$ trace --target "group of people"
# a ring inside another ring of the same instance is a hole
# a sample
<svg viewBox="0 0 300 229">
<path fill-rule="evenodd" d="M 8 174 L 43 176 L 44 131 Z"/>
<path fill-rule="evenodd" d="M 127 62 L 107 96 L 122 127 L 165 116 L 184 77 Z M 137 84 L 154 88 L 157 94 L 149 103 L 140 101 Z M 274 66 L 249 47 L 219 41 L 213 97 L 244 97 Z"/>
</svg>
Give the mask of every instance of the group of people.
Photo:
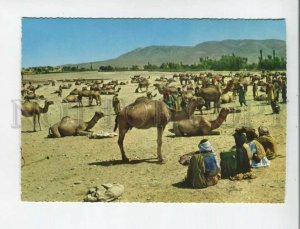
<svg viewBox="0 0 300 229">
<path fill-rule="evenodd" d="M 184 98 L 182 94 L 182 91 L 180 87 L 179 88 L 178 86 L 177 91 L 171 93 L 170 91 L 164 91 L 163 96 L 163 100 L 166 105 L 171 109 L 178 111 L 182 110 L 186 108 L 187 103 Z"/>
<path fill-rule="evenodd" d="M 279 96 L 281 92 L 282 96 L 282 103 L 286 103 L 287 97 L 287 88 L 286 81 L 284 80 L 280 81 L 276 80 L 271 81 L 273 82 L 268 82 L 266 86 L 266 92 L 268 101 L 271 106 L 273 113 L 279 113 L 280 109 L 279 104 L 278 106 L 279 100 Z M 247 86 L 242 84 L 239 84 L 235 90 L 236 90 L 236 92 L 239 96 L 239 101 L 241 106 L 245 105 L 246 106 L 247 106 L 246 102 L 246 98 Z M 258 85 L 254 82 L 252 87 L 253 99 L 255 99 L 258 95 Z"/>
<path fill-rule="evenodd" d="M 235 170 L 231 172 L 232 176 L 228 179 L 235 180 L 255 178 L 255 175 L 251 172 L 252 168 L 257 168 L 270 166 L 270 160 L 275 159 L 277 155 L 277 149 L 274 138 L 271 135 L 268 128 L 261 125 L 258 129 L 258 135 L 256 134 L 255 129 L 244 127 L 237 129 L 233 135 L 236 144 L 227 152 L 223 152 L 223 154 L 234 152 L 235 156 L 230 159 L 234 158 L 236 166 Z M 199 151 L 197 153 L 203 156 L 204 167 L 202 173 L 206 183 L 205 187 L 217 184 L 220 178 L 228 178 L 223 176 L 223 175 L 227 169 L 233 166 L 228 165 L 224 158 L 221 154 L 221 162 L 217 159 L 217 155 L 212 145 L 208 139 L 202 139 L 198 146 Z M 188 174 L 191 173 L 191 169 L 189 165 Z M 200 186 L 197 188 L 204 188 Z M 195 188 L 194 184 L 191 185 Z M 227 173 L 231 171 L 226 171 Z"/>
</svg>

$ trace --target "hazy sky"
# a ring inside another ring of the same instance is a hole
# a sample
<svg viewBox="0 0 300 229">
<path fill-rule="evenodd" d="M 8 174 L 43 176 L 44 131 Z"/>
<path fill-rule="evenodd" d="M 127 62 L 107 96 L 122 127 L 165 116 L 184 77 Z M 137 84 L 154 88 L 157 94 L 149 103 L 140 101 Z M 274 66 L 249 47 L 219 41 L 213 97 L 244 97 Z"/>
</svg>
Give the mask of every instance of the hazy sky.
<svg viewBox="0 0 300 229">
<path fill-rule="evenodd" d="M 197 19 L 88 19 L 42 19 L 24 18 L 22 21 L 22 67 L 69 64 L 70 63 L 79 63 L 111 59 L 137 48 L 141 48 L 152 45 L 170 45 L 193 46 L 204 41 L 216 41 L 228 39 L 278 39 L 285 40 L 285 24 L 284 20 L 219 20 Z"/>
</svg>

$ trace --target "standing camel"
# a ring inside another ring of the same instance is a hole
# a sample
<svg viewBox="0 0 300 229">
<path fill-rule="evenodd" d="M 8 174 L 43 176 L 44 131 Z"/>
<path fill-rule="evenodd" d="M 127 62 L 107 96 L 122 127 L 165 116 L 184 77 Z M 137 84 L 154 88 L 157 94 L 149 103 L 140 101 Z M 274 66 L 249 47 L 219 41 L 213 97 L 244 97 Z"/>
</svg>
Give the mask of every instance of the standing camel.
<svg viewBox="0 0 300 229">
<path fill-rule="evenodd" d="M 148 129 L 152 127 L 157 127 L 157 156 L 159 161 L 163 163 L 163 158 L 161 153 L 162 139 L 162 135 L 165 128 L 168 122 L 172 121 L 176 121 L 184 119 L 188 119 L 194 112 L 197 106 L 203 105 L 206 102 L 201 98 L 192 98 L 186 109 L 187 110 L 179 111 L 170 110 L 164 102 L 160 100 L 151 100 L 144 97 L 140 97 L 133 103 L 127 106 L 121 110 L 116 119 L 116 125 L 114 131 L 119 127 L 119 136 L 118 143 L 121 153 L 123 162 L 128 162 L 129 160 L 126 156 L 123 145 L 124 138 L 128 130 L 134 127 L 138 129 Z"/>
<path fill-rule="evenodd" d="M 40 118 L 40 114 L 43 113 L 47 113 L 48 109 L 50 105 L 54 104 L 53 101 L 49 101 L 45 100 L 45 104 L 44 107 L 40 107 L 38 103 L 36 102 L 24 101 L 26 102 L 22 103 L 21 110 L 22 115 L 26 117 L 33 117 L 33 130 L 35 133 L 36 129 L 36 115 L 38 118 L 38 123 L 41 131 Z"/>
<path fill-rule="evenodd" d="M 148 91 L 149 83 L 150 82 L 146 79 L 141 79 L 138 84 L 138 86 L 135 91 L 135 93 L 139 93 L 137 92 L 142 91 L 142 88 L 146 88 L 146 93 Z"/>
<path fill-rule="evenodd" d="M 206 88 L 200 88 L 199 91 L 199 96 L 203 97 L 206 103 L 207 107 L 209 107 L 211 101 L 215 102 L 214 103 L 214 113 L 219 112 L 220 102 L 220 98 L 223 92 L 222 88 L 221 88 L 218 86 L 210 86 Z"/>
</svg>

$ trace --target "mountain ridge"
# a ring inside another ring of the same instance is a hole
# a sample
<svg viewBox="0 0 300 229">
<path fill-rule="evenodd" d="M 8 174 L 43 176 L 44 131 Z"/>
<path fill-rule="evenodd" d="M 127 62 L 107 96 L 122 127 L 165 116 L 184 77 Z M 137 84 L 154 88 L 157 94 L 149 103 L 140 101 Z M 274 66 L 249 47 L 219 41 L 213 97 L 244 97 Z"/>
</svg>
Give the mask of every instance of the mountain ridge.
<svg viewBox="0 0 300 229">
<path fill-rule="evenodd" d="M 238 56 L 242 56 L 248 58 L 248 63 L 258 62 L 259 50 L 263 50 L 263 57 L 267 57 L 268 55 L 272 55 L 274 49 L 277 56 L 286 58 L 286 41 L 277 39 L 267 39 L 263 40 L 247 39 L 234 40 L 233 38 L 220 41 L 205 41 L 194 46 L 160 45 L 153 45 L 145 47 L 139 47 L 112 59 L 101 61 L 97 61 L 75 64 L 66 64 L 60 66 L 77 66 L 80 68 L 88 68 L 92 65 L 93 69 L 97 69 L 101 66 L 105 66 L 110 65 L 114 67 L 130 67 L 133 65 L 142 66 L 148 63 L 159 65 L 165 62 L 170 62 L 188 64 L 194 64 L 199 63 L 200 57 L 207 57 L 217 59 L 224 55 L 230 55 L 233 53 Z"/>
</svg>

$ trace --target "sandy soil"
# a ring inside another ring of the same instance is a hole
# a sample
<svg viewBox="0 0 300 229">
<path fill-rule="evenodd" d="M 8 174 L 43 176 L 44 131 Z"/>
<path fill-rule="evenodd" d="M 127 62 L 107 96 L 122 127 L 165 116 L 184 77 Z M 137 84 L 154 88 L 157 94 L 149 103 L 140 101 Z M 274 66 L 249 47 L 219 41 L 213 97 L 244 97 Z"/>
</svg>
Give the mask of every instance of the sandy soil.
<svg viewBox="0 0 300 229">
<path fill-rule="evenodd" d="M 202 137 L 175 137 L 166 129 L 163 136 L 162 152 L 167 161 L 166 164 L 158 164 L 156 158 L 156 129 L 141 130 L 133 129 L 127 133 L 124 144 L 127 155 L 133 162 L 126 165 L 120 162 L 121 157 L 117 143 L 117 137 L 108 139 L 90 139 L 85 136 L 51 139 L 47 138 L 49 126 L 59 121 L 62 117 L 67 115 L 88 120 L 92 117 L 95 111 L 101 111 L 108 115 L 101 119 L 92 130 L 96 132 L 104 131 L 112 132 L 115 117 L 111 105 L 112 96 L 106 95 L 102 96 L 103 106 L 85 107 L 79 110 L 71 107 L 75 104 L 62 104 L 59 96 L 50 93 L 58 89 L 59 82 L 55 87 L 51 86 L 44 86 L 36 91 L 37 94 L 42 94 L 48 99 L 54 101 L 47 114 L 43 115 L 41 119 L 42 131 L 32 132 L 32 118 L 22 117 L 22 155 L 25 160 L 25 164 L 21 169 L 21 179 L 22 201 L 83 201 L 87 190 L 91 187 L 105 183 L 119 182 L 125 186 L 125 192 L 117 202 L 233 202 L 256 203 L 277 203 L 284 202 L 285 191 L 286 151 L 286 104 L 281 104 L 282 112 L 278 115 L 271 115 L 271 107 L 263 102 L 257 102 L 252 100 L 252 88 L 248 87 L 247 100 L 248 106 L 246 111 L 243 107 L 242 112 L 237 114 L 229 114 L 225 123 L 218 129 L 222 135 L 207 137 L 213 145 L 218 154 L 234 145 L 234 140 L 232 136 L 234 129 L 243 125 L 250 125 L 257 129 L 261 125 L 268 126 L 277 143 L 280 156 L 271 162 L 271 166 L 267 168 L 254 169 L 253 172 L 257 175 L 257 179 L 237 181 L 222 180 L 215 186 L 200 190 L 185 188 L 179 185 L 186 175 L 187 167 L 178 163 L 179 157 L 188 152 L 197 150 L 197 146 Z M 85 72 L 83 73 L 52 74 L 33 76 L 25 76 L 25 79 L 36 80 L 84 78 L 111 79 L 118 79 L 124 81 L 130 81 L 130 77 L 138 72 L 103 73 L 93 72 Z M 123 107 L 146 93 L 134 93 L 136 85 L 130 84 L 123 86 L 119 96 Z M 173 73 L 147 72 L 141 72 L 141 76 L 151 76 L 152 82 L 161 75 L 171 76 Z M 204 116 L 209 119 L 215 119 L 216 115 L 212 114 L 213 110 L 204 111 Z M 74 82 L 72 88 L 63 90 L 63 98 L 75 87 Z M 239 107 L 239 102 L 235 102 L 221 106 Z M 88 100 L 83 100 L 84 105 L 88 104 Z M 43 100 L 37 101 L 43 106 Z M 150 91 L 155 90 L 152 85 Z"/>
</svg>

